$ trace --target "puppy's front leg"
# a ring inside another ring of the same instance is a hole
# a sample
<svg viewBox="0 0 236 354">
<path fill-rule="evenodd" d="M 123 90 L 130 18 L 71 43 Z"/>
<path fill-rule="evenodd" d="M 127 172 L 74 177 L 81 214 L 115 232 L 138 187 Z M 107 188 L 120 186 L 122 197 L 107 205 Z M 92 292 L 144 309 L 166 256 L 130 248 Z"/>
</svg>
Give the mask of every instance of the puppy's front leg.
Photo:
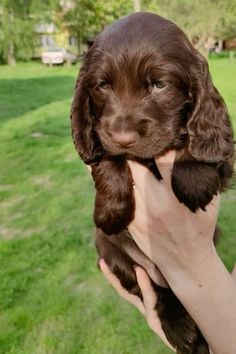
<svg viewBox="0 0 236 354">
<path fill-rule="evenodd" d="M 220 179 L 218 170 L 216 164 L 199 161 L 195 160 L 189 153 L 185 152 L 181 155 L 177 156 L 173 166 L 172 175 L 172 188 L 176 196 L 180 202 L 185 204 L 193 213 L 199 208 L 205 210 L 206 205 L 211 201 L 214 195 L 216 195 L 220 188 Z"/>
<path fill-rule="evenodd" d="M 109 235 L 118 233 L 125 229 L 134 217 L 135 204 L 133 194 L 133 182 L 131 173 L 127 161 L 121 157 L 105 158 L 97 164 L 92 166 L 92 175 L 95 183 L 96 193 L 94 215 L 94 220 L 97 227 L 102 229 L 105 233 Z"/>
</svg>

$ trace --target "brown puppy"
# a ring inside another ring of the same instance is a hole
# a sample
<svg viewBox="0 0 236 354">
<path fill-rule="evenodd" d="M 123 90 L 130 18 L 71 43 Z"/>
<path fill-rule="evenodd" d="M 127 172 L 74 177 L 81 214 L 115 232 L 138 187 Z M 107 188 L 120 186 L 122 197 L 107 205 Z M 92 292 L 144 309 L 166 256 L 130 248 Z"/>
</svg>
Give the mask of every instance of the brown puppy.
<svg viewBox="0 0 236 354">
<path fill-rule="evenodd" d="M 132 177 L 126 159 L 134 159 L 146 165 L 158 179 L 162 178 L 152 158 L 163 154 L 170 149 L 176 149 L 177 153 L 172 173 L 172 188 L 177 198 L 194 212 L 199 208 L 204 209 L 214 195 L 229 184 L 233 171 L 234 148 L 233 135 L 225 103 L 212 83 L 209 73 L 207 63 L 202 55 L 195 50 L 182 31 L 173 23 L 153 14 L 147 13 L 137 13 L 119 20 L 99 35 L 85 56 L 75 89 L 75 94 L 71 111 L 73 139 L 77 150 L 85 163 L 91 165 L 96 188 L 94 219 L 97 227 L 96 244 L 99 253 L 119 278 L 123 286 L 141 297 L 132 266 L 138 263 L 134 254 L 145 257 L 135 244 L 126 228 L 134 216 L 134 201 L 132 189 Z M 209 353 L 207 344 L 193 321 L 170 289 L 163 289 L 153 284 L 158 292 L 157 310 L 167 337 L 178 353 L 186 354 Z"/>
</svg>

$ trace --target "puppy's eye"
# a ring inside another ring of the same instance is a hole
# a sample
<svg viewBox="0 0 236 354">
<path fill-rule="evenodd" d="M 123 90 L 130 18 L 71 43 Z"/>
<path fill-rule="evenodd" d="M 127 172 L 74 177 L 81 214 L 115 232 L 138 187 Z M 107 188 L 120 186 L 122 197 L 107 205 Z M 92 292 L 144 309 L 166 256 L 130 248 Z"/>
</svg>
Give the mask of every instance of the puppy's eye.
<svg viewBox="0 0 236 354">
<path fill-rule="evenodd" d="M 99 88 L 105 90 L 109 89 L 110 86 L 108 82 L 104 80 L 100 81 L 96 87 L 97 88 Z"/>
<path fill-rule="evenodd" d="M 164 82 L 160 80 L 156 80 L 153 84 L 153 87 L 156 88 L 161 89 L 165 88 L 165 83 Z"/>
</svg>

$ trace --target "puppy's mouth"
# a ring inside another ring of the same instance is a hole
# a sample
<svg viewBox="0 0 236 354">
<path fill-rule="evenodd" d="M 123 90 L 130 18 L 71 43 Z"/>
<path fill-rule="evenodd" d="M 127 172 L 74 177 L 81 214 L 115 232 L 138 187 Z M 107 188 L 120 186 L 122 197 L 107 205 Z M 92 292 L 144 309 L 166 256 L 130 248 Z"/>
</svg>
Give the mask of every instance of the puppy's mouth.
<svg viewBox="0 0 236 354">
<path fill-rule="evenodd" d="M 166 137 L 165 138 L 161 132 L 159 137 L 156 135 L 150 134 L 139 134 L 139 132 L 134 130 L 122 132 L 122 131 L 115 132 L 103 129 L 98 129 L 97 132 L 100 141 L 107 155 L 112 156 L 121 156 L 137 158 L 142 158 L 147 159 L 152 158 L 156 156 L 161 155 L 171 148 L 173 142 L 170 136 Z"/>
<path fill-rule="evenodd" d="M 128 158 L 130 157 L 137 158 L 142 158 L 147 159 L 152 158 L 158 155 L 161 155 L 166 150 L 166 146 L 161 146 L 161 145 L 157 143 L 149 142 L 149 139 L 141 139 L 134 143 L 124 144 L 115 144 L 114 141 L 110 139 L 106 139 L 105 141 L 101 139 L 101 142 L 104 149 L 108 155 L 115 156 L 124 156 Z"/>
</svg>

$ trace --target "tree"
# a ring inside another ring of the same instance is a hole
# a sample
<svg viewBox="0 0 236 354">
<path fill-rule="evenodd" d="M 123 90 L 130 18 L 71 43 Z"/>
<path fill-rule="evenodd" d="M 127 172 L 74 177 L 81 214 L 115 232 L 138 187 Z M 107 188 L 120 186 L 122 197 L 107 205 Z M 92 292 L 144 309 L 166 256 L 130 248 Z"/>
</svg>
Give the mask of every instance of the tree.
<svg viewBox="0 0 236 354">
<path fill-rule="evenodd" d="M 59 7 L 58 0 L 44 0 L 40 1 L 34 0 L 2 0 L 0 7 L 0 56 L 4 62 L 12 65 L 15 64 L 16 59 L 26 60 L 31 58 L 33 53 L 34 40 L 35 36 L 35 24 L 42 18 L 50 17 L 51 11 Z"/>
<path fill-rule="evenodd" d="M 108 0 L 96 0 L 98 1 L 90 0 L 74 0 L 74 6 L 71 10 L 66 13 L 66 18 L 74 35 L 78 38 L 78 44 L 80 53 L 84 42 L 85 43 L 94 39 L 95 36 L 109 24 L 120 17 L 126 15 L 130 12 L 132 12 L 132 2 L 127 2 L 127 0 L 110 1 Z"/>
<path fill-rule="evenodd" d="M 188 36 L 198 49 L 203 49 L 205 44 L 210 38 L 223 39 L 226 37 L 236 36 L 236 0 L 207 0 L 199 2 L 190 0 L 155 0 L 147 1 L 144 0 L 143 5 L 143 9 L 155 12 L 162 16 L 171 20 L 177 24 Z"/>
<path fill-rule="evenodd" d="M 20 48 L 20 43 L 22 48 L 24 47 L 26 57 L 30 51 L 31 33 L 32 32 L 29 25 L 28 16 L 28 10 L 29 10 L 27 6 L 22 6 L 21 1 L 13 1 L 3 0 L 2 3 L 1 8 L 0 29 L 1 45 L 0 49 L 2 57 L 10 64 L 14 64 L 15 62 L 16 50 Z"/>
<path fill-rule="evenodd" d="M 79 50 L 81 51 L 84 43 L 92 40 L 106 26 L 115 20 L 136 10 L 141 6 L 142 10 L 155 12 L 171 20 L 176 23 L 185 31 L 192 42 L 200 49 L 204 48 L 209 38 L 220 39 L 228 38 L 236 36 L 236 0 L 205 0 L 200 2 L 189 0 L 115 0 L 32 0 L 1 0 L 0 9 L 0 59 L 10 64 L 14 64 L 16 59 L 26 60 L 32 57 L 35 39 L 37 35 L 35 29 L 36 24 L 43 23 L 53 23 L 59 28 L 64 25 L 69 29 L 71 35 L 77 36 Z"/>
</svg>

